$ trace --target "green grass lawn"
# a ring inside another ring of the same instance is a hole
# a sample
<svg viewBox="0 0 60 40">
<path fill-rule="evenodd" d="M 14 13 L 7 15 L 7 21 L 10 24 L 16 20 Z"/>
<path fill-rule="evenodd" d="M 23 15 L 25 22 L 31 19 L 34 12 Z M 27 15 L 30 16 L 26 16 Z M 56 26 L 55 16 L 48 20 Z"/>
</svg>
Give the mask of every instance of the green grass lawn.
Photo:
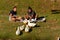
<svg viewBox="0 0 60 40">
<path fill-rule="evenodd" d="M 52 4 L 49 0 L 45 2 L 44 0 L 0 0 L 0 40 L 57 40 L 57 37 L 60 36 L 60 14 L 52 14 L 51 11 L 52 7 L 53 9 Z M 48 16 L 46 17 L 47 21 L 45 22 L 40 22 L 36 23 L 41 27 L 37 27 L 33 28 L 31 32 L 29 33 L 25 33 L 23 30 L 23 32 L 20 36 L 16 36 L 15 31 L 16 33 L 16 27 L 20 26 L 18 25 L 24 25 L 22 23 L 18 22 L 9 22 L 8 18 L 9 14 L 8 16 L 10 10 L 11 10 L 14 5 L 17 5 L 17 8 L 18 16 L 23 16 L 27 13 L 27 9 L 29 5 L 30 6 L 34 9 L 32 10 L 36 10 L 34 11 L 38 14 L 36 15 L 43 16 Z"/>
</svg>

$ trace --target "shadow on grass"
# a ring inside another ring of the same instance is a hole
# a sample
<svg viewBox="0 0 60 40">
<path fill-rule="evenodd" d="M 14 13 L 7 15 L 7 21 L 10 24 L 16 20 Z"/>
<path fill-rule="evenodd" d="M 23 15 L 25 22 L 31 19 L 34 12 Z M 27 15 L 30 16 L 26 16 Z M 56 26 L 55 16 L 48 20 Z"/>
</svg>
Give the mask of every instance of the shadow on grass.
<svg viewBox="0 0 60 40">
<path fill-rule="evenodd" d="M 29 31 L 30 33 L 32 31 L 32 27 Z"/>
<path fill-rule="evenodd" d="M 41 27 L 38 25 L 36 25 L 34 28 Z M 33 31 L 33 28 L 31 28 L 29 32 Z"/>
<path fill-rule="evenodd" d="M 51 10 L 52 14 L 60 14 L 60 10 Z"/>
<path fill-rule="evenodd" d="M 21 31 L 20 34 L 21 35 L 24 33 Z"/>
<path fill-rule="evenodd" d="M 35 27 L 40 27 L 40 25 L 36 25 Z"/>
</svg>

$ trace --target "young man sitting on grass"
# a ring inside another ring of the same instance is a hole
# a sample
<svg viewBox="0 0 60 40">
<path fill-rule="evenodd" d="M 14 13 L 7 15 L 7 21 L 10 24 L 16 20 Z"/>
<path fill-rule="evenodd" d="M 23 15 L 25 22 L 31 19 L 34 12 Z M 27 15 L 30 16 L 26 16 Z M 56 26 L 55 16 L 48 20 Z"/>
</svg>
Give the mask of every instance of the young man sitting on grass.
<svg viewBox="0 0 60 40">
<path fill-rule="evenodd" d="M 34 19 L 36 20 L 37 19 L 37 15 L 36 15 L 35 11 L 33 11 L 31 7 L 28 7 L 28 13 L 25 17 L 25 19 L 31 19 L 29 20 Z"/>
<path fill-rule="evenodd" d="M 17 17 L 17 7 L 15 6 L 12 8 L 14 9 L 10 11 L 9 16 L 9 21 L 15 21 L 19 20 L 20 22 L 21 18 L 22 17 Z"/>
</svg>

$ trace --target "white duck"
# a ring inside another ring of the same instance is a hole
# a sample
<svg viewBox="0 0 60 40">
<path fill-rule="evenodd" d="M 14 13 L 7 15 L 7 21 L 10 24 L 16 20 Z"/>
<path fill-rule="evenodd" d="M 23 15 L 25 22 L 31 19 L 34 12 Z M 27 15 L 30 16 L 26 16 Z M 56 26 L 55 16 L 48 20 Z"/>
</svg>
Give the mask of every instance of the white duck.
<svg viewBox="0 0 60 40">
<path fill-rule="evenodd" d="M 19 35 L 20 33 L 20 31 L 19 26 L 16 31 L 16 35 Z"/>
<path fill-rule="evenodd" d="M 30 23 L 29 19 L 28 22 L 28 26 L 32 27 L 36 26 L 36 23 Z"/>
<path fill-rule="evenodd" d="M 25 32 L 29 32 L 29 31 L 30 27 L 29 29 L 28 25 L 26 25 L 25 30 Z"/>
<path fill-rule="evenodd" d="M 47 18 L 42 18 L 41 22 L 45 21 L 46 19 Z"/>
<path fill-rule="evenodd" d="M 20 26 L 20 29 L 21 31 L 24 30 L 24 25 Z"/>
<path fill-rule="evenodd" d="M 31 22 L 36 22 L 36 17 L 35 19 L 31 19 Z"/>
</svg>

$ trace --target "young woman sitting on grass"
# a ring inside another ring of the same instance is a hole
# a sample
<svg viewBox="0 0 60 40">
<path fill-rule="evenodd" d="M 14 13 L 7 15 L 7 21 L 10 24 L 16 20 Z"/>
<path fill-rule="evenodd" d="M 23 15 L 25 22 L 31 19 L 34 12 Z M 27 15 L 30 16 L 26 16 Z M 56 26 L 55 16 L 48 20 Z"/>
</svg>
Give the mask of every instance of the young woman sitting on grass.
<svg viewBox="0 0 60 40">
<path fill-rule="evenodd" d="M 35 11 L 33 11 L 31 7 L 28 7 L 28 14 L 24 17 L 27 19 L 31 19 L 29 20 L 33 19 L 37 19 L 37 15 L 36 15 Z"/>
<path fill-rule="evenodd" d="M 13 10 L 10 11 L 9 16 L 9 21 L 20 21 L 21 19 L 21 17 L 17 17 L 17 7 L 15 6 L 14 5 Z"/>
</svg>

